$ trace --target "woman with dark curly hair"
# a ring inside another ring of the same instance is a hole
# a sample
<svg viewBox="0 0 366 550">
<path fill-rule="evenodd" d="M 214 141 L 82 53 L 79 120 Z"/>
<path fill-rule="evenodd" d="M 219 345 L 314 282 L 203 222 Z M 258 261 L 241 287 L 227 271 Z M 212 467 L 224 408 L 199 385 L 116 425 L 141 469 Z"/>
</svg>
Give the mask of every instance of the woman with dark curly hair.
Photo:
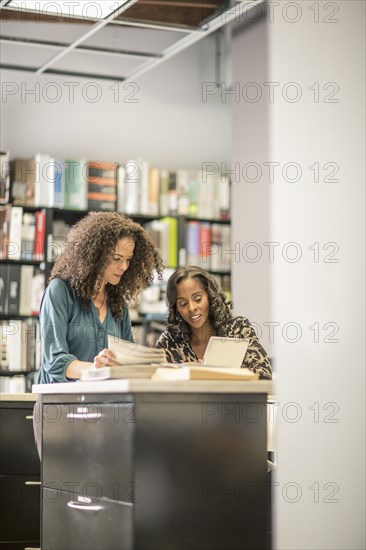
<svg viewBox="0 0 366 550">
<path fill-rule="evenodd" d="M 156 346 L 165 350 L 168 362 L 197 362 L 203 358 L 210 336 L 218 336 L 248 339 L 249 343 L 242 365 L 259 374 L 260 378 L 271 379 L 272 375 L 271 367 L 268 356 L 259 341 L 253 328 L 246 317 L 231 317 L 232 302 L 226 296 L 214 277 L 206 271 L 198 267 L 191 266 L 177 269 L 170 277 L 167 284 L 168 321 L 167 329 L 158 339 Z"/>
<path fill-rule="evenodd" d="M 112 212 L 91 212 L 70 229 L 64 251 L 57 259 L 51 273 L 50 282 L 42 299 L 40 314 L 40 320 L 42 344 L 42 364 L 39 383 L 63 382 L 80 378 L 82 370 L 89 367 L 93 364 L 97 367 L 116 364 L 113 354 L 107 349 L 107 336 L 110 335 L 132 341 L 131 323 L 127 303 L 136 299 L 140 291 L 145 288 L 153 279 L 152 269 L 156 269 L 161 279 L 163 267 L 159 253 L 150 240 L 144 229 L 138 224 L 118 213 Z"/>
</svg>

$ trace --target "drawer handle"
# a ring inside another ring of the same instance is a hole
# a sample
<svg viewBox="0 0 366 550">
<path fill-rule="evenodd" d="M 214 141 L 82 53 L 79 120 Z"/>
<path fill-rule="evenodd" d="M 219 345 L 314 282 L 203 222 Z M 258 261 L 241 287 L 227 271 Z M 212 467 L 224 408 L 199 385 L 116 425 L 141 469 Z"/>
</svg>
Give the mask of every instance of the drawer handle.
<svg viewBox="0 0 366 550">
<path fill-rule="evenodd" d="M 27 420 L 33 420 L 34 416 L 33 418 L 33 415 L 28 415 L 24 418 Z"/>
<path fill-rule="evenodd" d="M 92 412 L 88 413 L 86 412 L 84 413 L 69 413 L 67 414 L 67 418 L 74 419 L 82 419 L 86 420 L 97 419 L 101 417 L 102 416 L 100 412 Z"/>
<path fill-rule="evenodd" d="M 83 504 L 73 501 L 69 501 L 67 504 L 68 507 L 81 510 L 90 511 L 99 511 L 103 509 L 103 507 L 99 505 Z"/>
<path fill-rule="evenodd" d="M 25 481 L 25 485 L 29 486 L 33 486 L 37 485 L 37 486 L 41 485 L 41 481 Z"/>
</svg>

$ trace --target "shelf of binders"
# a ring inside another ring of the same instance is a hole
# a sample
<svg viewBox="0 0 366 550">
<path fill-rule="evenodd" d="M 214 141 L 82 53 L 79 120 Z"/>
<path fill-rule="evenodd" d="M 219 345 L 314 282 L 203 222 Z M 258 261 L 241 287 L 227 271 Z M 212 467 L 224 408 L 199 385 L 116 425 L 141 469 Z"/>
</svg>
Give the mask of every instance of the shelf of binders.
<svg viewBox="0 0 366 550">
<path fill-rule="evenodd" d="M 37 318 L 33 317 L 25 317 L 18 315 L 2 315 L 0 321 L 0 333 L 1 337 L 0 346 L 0 372 L 2 377 L 13 377 L 19 375 L 26 376 L 38 370 L 40 365 L 40 359 L 41 349 L 39 323 Z M 3 381 L 3 391 L 7 391 L 5 386 Z"/>
<path fill-rule="evenodd" d="M 223 274 L 229 274 L 231 271 L 231 226 L 229 221 L 211 219 L 213 220 L 199 218 L 195 219 L 187 217 L 182 219 L 183 227 L 181 231 L 180 246 L 184 248 L 185 252 L 180 259 L 180 265 L 196 265 L 212 273 Z"/>
<path fill-rule="evenodd" d="M 46 209 L 26 204 L 22 205 L 6 203 L 1 203 L 0 208 L 0 239 L 1 243 L 0 254 L 1 261 L 0 270 L 0 369 L 1 379 L 0 388 L 3 393 L 14 390 L 19 391 L 26 387 L 26 381 L 29 374 L 35 372 L 39 366 L 39 325 L 38 318 L 40 301 L 45 287 L 45 235 Z"/>
<path fill-rule="evenodd" d="M 216 272 L 230 272 L 228 257 L 223 250 L 227 248 L 229 229 L 222 229 L 223 239 L 220 243 L 219 227 L 230 227 L 230 179 L 213 169 L 177 169 L 155 168 L 142 158 L 120 162 L 79 159 L 57 159 L 48 154 L 38 153 L 32 159 L 17 158 L 10 162 L 11 184 L 10 196 L 15 205 L 27 205 L 46 209 L 46 254 L 48 262 L 53 262 L 58 254 L 57 248 L 64 240 L 69 227 L 90 210 L 116 210 L 139 222 L 152 232 L 161 251 L 165 266 L 174 268 L 185 263 L 203 263 L 206 268 Z M 193 224 L 200 224 L 205 240 L 195 234 L 199 228 Z M 209 241 L 206 223 L 211 223 Z M 50 265 L 46 264 L 46 280 L 49 274 Z M 197 242 L 203 243 L 201 247 L 197 253 Z M 186 235 L 185 223 L 188 224 L 189 231 Z"/>
<path fill-rule="evenodd" d="M 1 264 L 0 269 L 0 318 L 6 316 L 25 317 L 38 315 L 40 302 L 45 286 L 45 238 L 46 210 L 26 205 L 22 206 L 10 204 L 0 205 L 0 233 L 2 245 L 0 251 Z"/>
</svg>

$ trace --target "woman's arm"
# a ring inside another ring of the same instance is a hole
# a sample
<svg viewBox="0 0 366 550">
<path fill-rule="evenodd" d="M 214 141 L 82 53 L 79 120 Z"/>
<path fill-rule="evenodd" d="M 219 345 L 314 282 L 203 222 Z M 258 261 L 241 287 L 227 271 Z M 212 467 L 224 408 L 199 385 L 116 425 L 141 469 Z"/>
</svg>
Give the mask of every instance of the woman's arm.
<svg viewBox="0 0 366 550">
<path fill-rule="evenodd" d="M 174 358 L 169 346 L 169 341 L 171 338 L 168 333 L 169 332 L 165 331 L 160 336 L 155 344 L 155 347 L 160 349 L 164 349 L 166 357 L 166 362 L 171 363 L 177 362 Z"/>
<path fill-rule="evenodd" d="M 80 379 L 82 371 L 88 369 L 92 366 L 99 368 L 106 366 L 115 366 L 119 364 L 115 359 L 114 355 L 111 351 L 107 349 L 103 349 L 94 359 L 94 363 L 90 362 L 75 360 L 71 361 L 67 367 L 65 372 L 67 379 Z"/>
<path fill-rule="evenodd" d="M 246 367 L 259 374 L 260 378 L 265 379 L 272 379 L 272 370 L 268 355 L 259 341 L 254 329 L 250 323 L 249 320 L 243 317 L 240 317 L 235 320 L 240 324 L 240 333 L 242 338 L 248 339 L 249 343 L 248 347 L 242 366 Z"/>
<path fill-rule="evenodd" d="M 73 309 L 72 296 L 65 282 L 55 278 L 46 289 L 42 300 L 40 314 L 40 323 L 42 346 L 42 368 L 40 378 L 40 382 L 64 382 L 68 381 L 66 370 L 68 366 L 71 362 L 77 361 L 77 357 L 69 352 L 69 348 L 67 340 L 67 335 L 69 324 Z"/>
<path fill-rule="evenodd" d="M 113 354 L 109 350 L 104 349 L 98 353 L 98 348 L 94 340 L 86 340 L 87 334 L 82 333 L 88 321 L 80 319 L 76 320 L 74 314 L 81 306 L 75 302 L 75 298 L 72 292 L 65 282 L 59 279 L 54 279 L 45 291 L 41 306 L 40 320 L 42 344 L 42 367 L 40 377 L 40 382 L 65 382 L 80 378 L 82 370 L 89 368 L 93 365 L 98 368 L 103 366 L 116 364 Z M 81 360 L 74 354 L 70 352 L 70 345 L 74 350 L 80 348 L 80 352 L 90 360 L 88 361 Z M 93 351 L 98 354 L 93 358 Z"/>
</svg>

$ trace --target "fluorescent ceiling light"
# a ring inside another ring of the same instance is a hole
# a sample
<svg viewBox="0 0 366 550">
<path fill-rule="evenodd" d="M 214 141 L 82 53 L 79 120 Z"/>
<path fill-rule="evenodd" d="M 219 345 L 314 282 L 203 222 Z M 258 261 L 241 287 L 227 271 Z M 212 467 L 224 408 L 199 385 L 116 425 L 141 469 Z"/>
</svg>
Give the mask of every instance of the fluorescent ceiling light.
<svg viewBox="0 0 366 550">
<path fill-rule="evenodd" d="M 99 1 L 84 0 L 60 1 L 41 0 L 33 1 L 25 1 L 13 0 L 5 6 L 22 11 L 29 11 L 36 12 L 43 15 L 55 15 L 72 17 L 74 16 L 79 18 L 82 17 L 90 19 L 103 19 L 122 5 L 126 3 L 126 0 L 120 1 L 109 0 Z"/>
</svg>

